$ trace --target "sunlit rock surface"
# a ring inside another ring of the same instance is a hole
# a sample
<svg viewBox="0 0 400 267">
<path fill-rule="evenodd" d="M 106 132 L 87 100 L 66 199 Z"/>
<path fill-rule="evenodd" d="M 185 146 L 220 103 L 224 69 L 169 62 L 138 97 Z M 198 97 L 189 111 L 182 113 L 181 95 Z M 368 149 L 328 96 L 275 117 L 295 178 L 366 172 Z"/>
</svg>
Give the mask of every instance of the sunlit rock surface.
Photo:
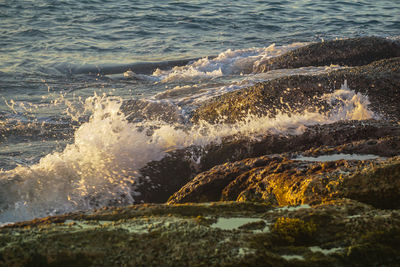
<svg viewBox="0 0 400 267">
<path fill-rule="evenodd" d="M 192 184 L 202 178 L 201 184 L 206 183 L 204 179 L 209 180 L 205 194 L 197 192 L 206 201 L 217 201 L 221 199 L 220 186 L 224 187 L 239 174 L 235 173 L 238 166 L 244 166 L 239 173 L 258 167 L 257 159 L 250 159 L 266 155 L 286 153 L 283 157 L 295 158 L 296 153 L 303 152 L 304 156 L 312 156 L 337 153 L 358 154 L 371 154 L 386 157 L 392 157 L 398 155 L 400 147 L 400 124 L 387 122 L 370 120 L 371 121 L 359 121 L 341 122 L 325 125 L 318 125 L 307 128 L 302 135 L 268 135 L 261 137 L 257 140 L 235 139 L 225 141 L 221 144 L 208 146 L 204 148 L 192 147 L 170 153 L 168 156 L 159 161 L 151 162 L 141 169 L 142 176 L 137 189 L 142 194 L 135 198 L 139 202 L 163 203 L 173 194 L 188 182 L 190 183 L 180 190 L 177 194 L 181 195 L 188 187 L 193 188 Z M 217 186 L 213 183 L 219 183 L 219 179 L 223 179 L 223 183 Z M 186 201 L 198 201 L 198 198 L 190 198 Z M 216 190 L 215 196 L 210 198 Z M 234 163 L 241 160 L 245 162 Z M 190 181 L 197 175 L 196 179 Z M 226 165 L 217 166 L 225 163 Z M 252 164 L 247 162 L 256 162 Z"/>
<path fill-rule="evenodd" d="M 265 72 L 273 69 L 294 68 L 309 66 L 328 66 L 332 64 L 336 65 L 351 66 L 356 66 L 365 65 L 378 60 L 400 56 L 400 44 L 391 40 L 375 37 L 362 37 L 360 38 L 355 38 L 339 40 L 335 40 L 311 44 L 289 52 L 283 55 L 263 61 L 253 70 L 256 72 Z"/>
<path fill-rule="evenodd" d="M 382 208 L 400 208 L 400 157 L 395 157 L 384 160 L 379 159 L 371 160 L 340 160 L 324 162 L 311 162 L 292 159 L 281 156 L 263 156 L 237 162 L 220 165 L 200 174 L 182 188 L 169 199 L 169 203 L 203 202 L 224 200 L 262 202 L 280 206 L 306 204 L 315 204 L 344 197 L 360 201 Z"/>
<path fill-rule="evenodd" d="M 193 121 L 197 121 L 204 120 L 212 122 L 227 122 L 231 123 L 245 119 L 250 114 L 260 116 L 262 115 L 275 116 L 278 111 L 282 113 L 298 113 L 306 111 L 315 111 L 324 112 L 328 111 L 330 107 L 321 97 L 325 94 L 341 88 L 343 84 L 347 81 L 347 85 L 350 89 L 368 96 L 371 110 L 383 116 L 397 120 L 400 118 L 400 105 L 398 105 L 398 98 L 400 94 L 400 57 L 373 62 L 368 65 L 334 71 L 325 74 L 315 75 L 299 75 L 283 77 L 269 81 L 259 83 L 251 87 L 232 92 L 213 99 L 203 105 L 193 112 Z"/>
<path fill-rule="evenodd" d="M 157 120 L 164 121 L 170 123 L 174 123 L 183 121 L 182 115 L 177 107 L 169 103 L 160 101 L 154 101 L 152 102 L 144 100 L 127 100 L 122 103 L 121 110 L 126 116 L 126 119 L 130 122 L 137 122 L 145 120 Z"/>
</svg>

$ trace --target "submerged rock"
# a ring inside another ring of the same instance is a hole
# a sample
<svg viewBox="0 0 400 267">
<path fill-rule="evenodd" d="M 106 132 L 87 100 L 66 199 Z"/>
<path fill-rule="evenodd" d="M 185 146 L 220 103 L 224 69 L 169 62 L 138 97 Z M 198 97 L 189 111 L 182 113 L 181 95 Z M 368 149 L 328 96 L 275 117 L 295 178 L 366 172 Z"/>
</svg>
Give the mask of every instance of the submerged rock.
<svg viewBox="0 0 400 267">
<path fill-rule="evenodd" d="M 310 207 L 297 207 L 275 208 L 264 204 L 227 202 L 190 205 L 138 205 L 121 208 L 111 208 L 85 213 L 77 213 L 34 220 L 0 228 L 0 266 L 7 266 L 188 266 L 259 266 L 261 261 L 267 266 L 345 266 L 352 265 L 365 266 L 391 266 L 396 264 L 400 256 L 398 248 L 400 237 L 400 213 L 396 211 L 375 209 L 370 206 L 353 201 L 343 199 L 338 201 Z"/>
<path fill-rule="evenodd" d="M 254 72 L 264 72 L 275 69 L 292 68 L 296 68 L 310 66 L 328 66 L 332 64 L 346 66 L 359 66 L 368 64 L 374 61 L 400 56 L 400 44 L 394 41 L 382 38 L 374 37 L 362 37 L 358 38 L 354 38 L 341 40 L 335 40 L 318 43 L 314 43 L 297 49 L 280 56 L 269 59 L 259 63 L 254 69 Z"/>
<path fill-rule="evenodd" d="M 370 103 L 370 109 L 383 117 L 400 120 L 400 106 L 398 102 L 400 95 L 400 57 L 373 62 L 369 65 L 338 70 L 326 74 L 289 76 L 259 83 L 251 87 L 225 94 L 209 101 L 194 111 L 192 119 L 195 122 L 203 120 L 215 123 L 219 122 L 232 123 L 246 119 L 248 115 L 265 116 L 274 117 L 278 112 L 292 114 L 307 111 L 328 112 L 331 106 L 321 96 L 341 88 L 345 81 L 350 89 L 368 96 Z"/>
</svg>

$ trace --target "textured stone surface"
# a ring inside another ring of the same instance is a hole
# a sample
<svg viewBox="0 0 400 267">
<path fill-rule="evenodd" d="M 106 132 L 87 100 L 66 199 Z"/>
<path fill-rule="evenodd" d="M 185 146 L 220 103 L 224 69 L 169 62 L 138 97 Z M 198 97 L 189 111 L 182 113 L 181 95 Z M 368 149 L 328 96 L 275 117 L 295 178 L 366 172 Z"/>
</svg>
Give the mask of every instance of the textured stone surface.
<svg viewBox="0 0 400 267">
<path fill-rule="evenodd" d="M 128 121 L 131 122 L 139 122 L 145 120 L 158 120 L 171 123 L 182 122 L 183 118 L 178 108 L 170 103 L 158 101 L 150 101 L 138 99 L 134 99 L 130 100 L 127 100 L 122 103 L 120 110 L 125 114 Z"/>
<path fill-rule="evenodd" d="M 211 122 L 226 122 L 231 123 L 245 119 L 248 114 L 263 116 L 265 115 L 273 117 L 279 112 L 284 113 L 288 113 L 308 111 L 325 111 L 330 108 L 325 101 L 320 98 L 323 94 L 328 93 L 341 88 L 342 84 L 347 80 L 348 87 L 353 90 L 368 96 L 371 103 L 370 109 L 384 117 L 392 119 L 399 120 L 400 116 L 400 106 L 398 102 L 400 95 L 400 58 L 393 58 L 374 62 L 369 65 L 332 71 L 326 74 L 314 75 L 299 75 L 283 77 L 269 81 L 259 83 L 251 87 L 232 92 L 213 99 L 203 105 L 194 111 L 192 119 L 194 121 L 204 120 Z"/>
<path fill-rule="evenodd" d="M 400 156 L 386 159 L 364 160 L 341 160 L 325 162 L 311 162 L 292 159 L 281 156 L 263 156 L 257 158 L 247 159 L 240 161 L 217 166 L 198 175 L 191 181 L 169 198 L 169 203 L 204 202 L 224 200 L 239 201 L 264 202 L 268 204 L 283 206 L 288 205 L 311 204 L 323 203 L 329 200 L 345 197 L 356 200 L 382 208 L 400 208 Z"/>
<path fill-rule="evenodd" d="M 310 207 L 296 207 L 274 208 L 265 204 L 224 202 L 190 205 L 139 205 L 121 208 L 111 208 L 85 213 L 78 213 L 41 219 L 0 228 L 0 266 L 177 266 L 259 266 L 262 261 L 267 266 L 347 266 L 351 265 L 364 266 L 395 266 L 399 261 L 400 215 L 398 211 L 374 209 L 370 206 L 353 201 L 344 199 Z M 241 222 L 228 229 L 217 223 L 221 219 L 225 221 Z"/>
<path fill-rule="evenodd" d="M 142 193 L 134 199 L 138 202 L 163 203 L 174 193 L 196 176 L 197 174 L 205 176 L 212 167 L 229 162 L 233 165 L 226 165 L 225 169 L 229 172 L 229 166 L 236 169 L 235 161 L 272 154 L 291 153 L 297 153 L 304 152 L 304 155 L 318 155 L 338 153 L 350 153 L 373 154 L 385 157 L 392 157 L 398 155 L 400 147 L 400 124 L 371 120 L 369 121 L 354 121 L 342 122 L 326 125 L 318 125 L 310 127 L 301 135 L 267 135 L 255 140 L 238 139 L 226 140 L 221 144 L 213 144 L 203 148 L 197 147 L 191 147 L 173 152 L 159 161 L 150 162 L 140 171 L 142 176 L 135 190 Z M 214 191 L 217 185 L 210 184 L 209 194 Z M 213 198 L 204 198 L 208 201 L 218 201 L 221 196 Z M 220 175 L 223 180 L 224 171 Z"/>
<path fill-rule="evenodd" d="M 287 53 L 281 56 L 269 59 L 260 63 L 254 70 L 256 72 L 265 72 L 272 69 L 295 68 L 307 66 L 328 66 L 332 64 L 346 66 L 356 66 L 365 65 L 377 60 L 385 59 L 400 56 L 400 44 L 396 42 L 387 39 L 375 37 L 363 37 L 359 38 L 356 38 L 340 40 L 335 40 L 318 43 L 314 43 Z"/>
</svg>

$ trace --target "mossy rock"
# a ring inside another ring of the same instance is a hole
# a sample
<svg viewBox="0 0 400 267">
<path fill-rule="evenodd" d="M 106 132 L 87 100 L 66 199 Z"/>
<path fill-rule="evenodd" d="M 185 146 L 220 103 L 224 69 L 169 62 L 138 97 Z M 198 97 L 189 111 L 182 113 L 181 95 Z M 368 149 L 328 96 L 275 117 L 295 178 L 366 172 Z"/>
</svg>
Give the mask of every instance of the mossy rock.
<svg viewBox="0 0 400 267">
<path fill-rule="evenodd" d="M 274 237 L 273 238 L 274 241 L 281 244 L 294 244 L 298 245 L 307 244 L 312 244 L 314 236 L 317 230 L 317 225 L 312 222 L 306 222 L 300 219 L 296 218 L 280 217 L 276 221 L 272 227 L 271 231 Z"/>
</svg>

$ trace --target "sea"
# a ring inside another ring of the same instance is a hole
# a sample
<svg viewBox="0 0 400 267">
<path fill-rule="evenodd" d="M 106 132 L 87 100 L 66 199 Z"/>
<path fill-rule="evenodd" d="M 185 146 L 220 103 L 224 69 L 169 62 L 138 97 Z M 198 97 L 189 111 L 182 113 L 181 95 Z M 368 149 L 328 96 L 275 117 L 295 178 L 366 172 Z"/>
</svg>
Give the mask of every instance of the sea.
<svg viewBox="0 0 400 267">
<path fill-rule="evenodd" d="M 139 170 L 151 161 L 158 161 L 171 151 L 191 146 L 203 146 L 214 143 L 218 144 L 224 137 L 235 136 L 254 138 L 264 133 L 299 134 L 309 125 L 332 123 L 340 120 L 378 118 L 368 107 L 368 98 L 353 91 L 344 84 L 341 89 L 323 97 L 342 103 L 330 113 L 296 113 L 254 118 L 235 124 L 199 122 L 195 124 L 190 121 L 191 112 L 211 98 L 281 76 L 302 74 L 313 75 L 339 69 L 345 66 L 330 66 L 277 70 L 258 74 L 252 70 L 264 60 L 314 42 L 363 36 L 377 36 L 390 39 L 400 39 L 400 0 L 341 0 L 337 1 L 315 0 L 238 0 L 234 1 L 170 0 L 62 0 L 58 1 L 44 0 L 0 0 L 0 225 L 45 216 L 98 208 L 109 205 L 111 199 L 116 206 L 133 204 L 138 193 L 133 186 L 141 174 Z M 138 106 L 130 120 L 120 108 L 126 100 L 135 100 Z M 88 198 L 98 198 L 95 206 Z"/>
</svg>

